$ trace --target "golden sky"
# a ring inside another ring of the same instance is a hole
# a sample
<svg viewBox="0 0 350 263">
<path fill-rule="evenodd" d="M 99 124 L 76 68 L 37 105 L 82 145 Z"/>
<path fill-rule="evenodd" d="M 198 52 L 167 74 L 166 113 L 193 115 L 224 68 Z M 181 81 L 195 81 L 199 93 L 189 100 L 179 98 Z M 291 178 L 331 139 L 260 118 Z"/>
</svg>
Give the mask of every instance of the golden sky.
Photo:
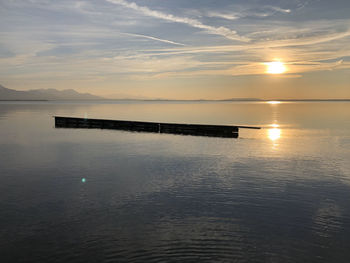
<svg viewBox="0 0 350 263">
<path fill-rule="evenodd" d="M 107 0 L 63 1 L 37 0 L 0 0 L 0 84 L 12 89 L 25 90 L 41 88 L 72 89 L 112 98 L 218 99 L 247 97 L 268 99 L 279 98 L 350 98 L 350 0 L 308 0 L 252 1 L 247 0 L 229 1 L 190 1 L 186 0 L 170 1 L 157 0 L 147 1 Z"/>
</svg>

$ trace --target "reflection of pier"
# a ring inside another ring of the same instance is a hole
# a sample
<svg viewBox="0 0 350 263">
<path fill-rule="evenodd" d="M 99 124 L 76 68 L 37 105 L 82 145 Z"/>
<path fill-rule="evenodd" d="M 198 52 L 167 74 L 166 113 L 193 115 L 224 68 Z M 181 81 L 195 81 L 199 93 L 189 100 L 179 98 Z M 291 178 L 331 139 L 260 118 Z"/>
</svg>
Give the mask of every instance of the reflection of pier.
<svg viewBox="0 0 350 263">
<path fill-rule="evenodd" d="M 134 121 L 114 120 L 92 119 L 81 118 L 63 117 L 55 116 L 55 128 L 77 128 L 100 129 L 109 129 L 131 131 L 142 132 L 163 133 L 176 134 L 200 136 L 234 138 L 238 137 L 239 128 L 261 129 L 259 127 L 239 126 L 213 125 L 190 124 L 163 123 Z"/>
</svg>

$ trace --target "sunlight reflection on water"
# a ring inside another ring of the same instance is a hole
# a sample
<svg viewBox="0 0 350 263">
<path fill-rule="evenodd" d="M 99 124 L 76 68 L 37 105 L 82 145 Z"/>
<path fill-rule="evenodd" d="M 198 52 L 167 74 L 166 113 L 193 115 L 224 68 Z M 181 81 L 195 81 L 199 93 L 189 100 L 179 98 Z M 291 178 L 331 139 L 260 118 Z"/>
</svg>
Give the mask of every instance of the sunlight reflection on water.
<svg viewBox="0 0 350 263">
<path fill-rule="evenodd" d="M 269 129 L 268 132 L 268 138 L 273 141 L 274 141 L 278 140 L 281 136 L 281 129 L 275 128 L 271 128 L 273 129 Z"/>
<path fill-rule="evenodd" d="M 269 101 L 266 103 L 274 105 L 276 104 L 280 104 L 282 102 L 280 101 Z"/>
</svg>

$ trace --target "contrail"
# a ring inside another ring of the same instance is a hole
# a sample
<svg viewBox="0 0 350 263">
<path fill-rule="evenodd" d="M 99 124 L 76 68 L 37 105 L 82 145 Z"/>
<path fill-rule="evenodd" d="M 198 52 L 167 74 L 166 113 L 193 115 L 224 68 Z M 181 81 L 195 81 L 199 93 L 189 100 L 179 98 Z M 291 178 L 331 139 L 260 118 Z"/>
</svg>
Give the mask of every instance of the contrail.
<svg viewBox="0 0 350 263">
<path fill-rule="evenodd" d="M 182 23 L 191 26 L 191 27 L 203 29 L 212 34 L 220 35 L 232 40 L 247 42 L 249 41 L 249 39 L 238 35 L 237 32 L 225 27 L 215 27 L 204 24 L 197 20 L 185 17 L 174 16 L 174 15 L 161 12 L 149 9 L 148 7 L 140 6 L 133 2 L 128 2 L 124 0 L 105 0 L 111 3 L 123 6 L 134 10 L 140 12 L 145 15 L 164 20 L 178 23 Z"/>
<path fill-rule="evenodd" d="M 150 36 L 140 34 L 128 33 L 120 33 L 125 35 L 137 37 L 144 38 L 157 41 L 170 44 L 182 46 L 187 46 L 184 44 L 180 43 L 169 40 L 158 38 Z"/>
</svg>

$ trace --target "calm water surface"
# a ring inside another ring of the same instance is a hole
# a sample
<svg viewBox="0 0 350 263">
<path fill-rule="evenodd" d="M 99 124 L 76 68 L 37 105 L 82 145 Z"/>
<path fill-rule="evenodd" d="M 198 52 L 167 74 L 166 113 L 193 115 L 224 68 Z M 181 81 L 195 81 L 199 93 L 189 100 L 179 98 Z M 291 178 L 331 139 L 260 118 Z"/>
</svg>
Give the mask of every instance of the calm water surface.
<svg viewBox="0 0 350 263">
<path fill-rule="evenodd" d="M 115 103 L 39 102 L 0 102 L 0 262 L 350 262 L 350 102 L 255 103 L 163 103 Z M 241 130 L 239 139 L 200 137 L 105 130 L 55 129 L 53 115 L 114 119 L 194 123 L 253 125 L 262 126 L 263 130 Z"/>
</svg>

